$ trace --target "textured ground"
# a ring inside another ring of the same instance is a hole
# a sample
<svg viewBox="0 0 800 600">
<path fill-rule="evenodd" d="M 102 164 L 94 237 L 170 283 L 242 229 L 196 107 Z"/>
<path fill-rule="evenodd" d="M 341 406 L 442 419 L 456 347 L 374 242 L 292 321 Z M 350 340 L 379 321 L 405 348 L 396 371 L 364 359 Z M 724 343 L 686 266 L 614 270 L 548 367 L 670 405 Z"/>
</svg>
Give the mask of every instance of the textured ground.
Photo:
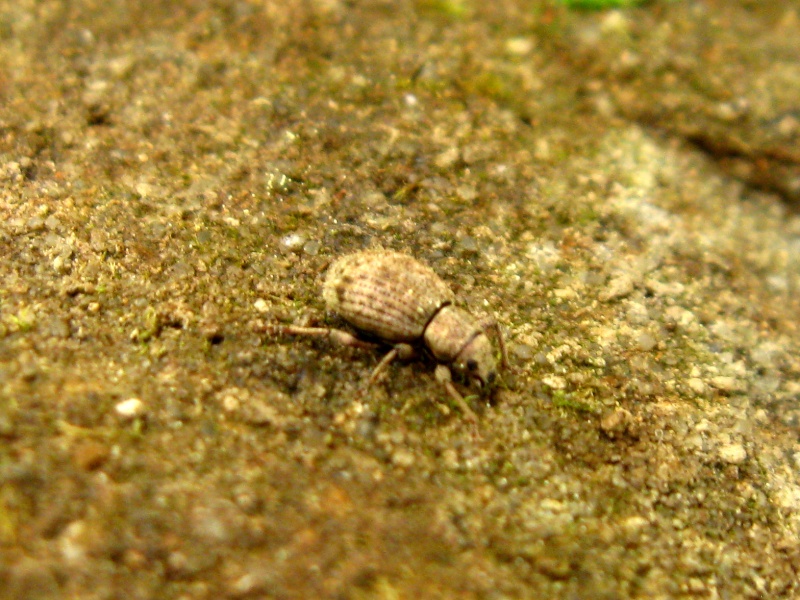
<svg viewBox="0 0 800 600">
<path fill-rule="evenodd" d="M 486 598 L 799 598 L 800 557 L 800 218 L 797 213 L 800 179 L 800 2 L 653 2 L 625 11 L 575 12 L 537 1 L 479 3 L 466 0 L 219 2 L 28 2 L 0 2 L 0 598 Z M 375 245 L 411 252 L 447 280 L 470 311 L 495 314 L 507 335 L 514 369 L 492 399 L 472 399 L 479 426 L 467 423 L 434 380 L 431 360 L 393 365 L 383 382 L 364 393 L 362 384 L 382 354 L 265 334 L 274 323 L 343 325 L 326 312 L 319 292 L 320 276 L 333 257 Z"/>
</svg>

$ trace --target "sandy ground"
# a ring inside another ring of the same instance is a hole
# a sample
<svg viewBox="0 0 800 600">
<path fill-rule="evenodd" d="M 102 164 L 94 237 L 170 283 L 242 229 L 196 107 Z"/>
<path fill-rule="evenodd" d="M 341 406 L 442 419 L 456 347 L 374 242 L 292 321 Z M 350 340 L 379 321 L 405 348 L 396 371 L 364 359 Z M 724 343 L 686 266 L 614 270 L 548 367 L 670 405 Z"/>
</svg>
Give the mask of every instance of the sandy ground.
<svg viewBox="0 0 800 600">
<path fill-rule="evenodd" d="M 800 598 L 800 336 L 798 330 L 800 275 L 800 2 L 653 2 L 625 11 L 576 12 L 545 2 L 400 1 L 66 2 L 0 1 L 0 599 L 374 598 Z M 327 264 L 344 253 L 377 246 L 408 252 L 435 269 L 473 314 L 496 316 L 509 343 L 512 367 L 492 395 L 469 397 L 479 423 L 471 425 L 436 382 L 431 358 L 392 365 L 377 386 L 363 386 L 382 353 L 269 334 L 275 324 L 347 327 L 324 307 L 319 285 Z"/>
</svg>

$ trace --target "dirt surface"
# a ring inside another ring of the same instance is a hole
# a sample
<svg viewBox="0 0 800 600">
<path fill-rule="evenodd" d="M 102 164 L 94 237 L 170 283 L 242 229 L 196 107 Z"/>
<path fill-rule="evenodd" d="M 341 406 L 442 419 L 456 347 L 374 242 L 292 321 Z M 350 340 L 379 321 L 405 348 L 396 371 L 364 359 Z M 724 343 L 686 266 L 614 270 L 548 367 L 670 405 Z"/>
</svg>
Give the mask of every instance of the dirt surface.
<svg viewBox="0 0 800 600">
<path fill-rule="evenodd" d="M 578 12 L 541 2 L 471 2 L 467 0 L 219 2 L 27 2 L 0 4 L 0 598 L 162 599 L 229 598 L 799 598 L 800 555 L 800 220 L 796 212 L 799 87 L 799 2 L 653 2 L 625 11 Z M 430 358 L 396 365 L 370 390 L 363 384 L 383 354 L 265 333 L 276 323 L 343 327 L 319 296 L 322 273 L 334 257 L 374 245 L 406 251 L 435 269 L 472 313 L 496 315 L 508 339 L 513 367 L 493 396 L 469 398 L 479 423 L 471 425 L 435 380 Z"/>
</svg>

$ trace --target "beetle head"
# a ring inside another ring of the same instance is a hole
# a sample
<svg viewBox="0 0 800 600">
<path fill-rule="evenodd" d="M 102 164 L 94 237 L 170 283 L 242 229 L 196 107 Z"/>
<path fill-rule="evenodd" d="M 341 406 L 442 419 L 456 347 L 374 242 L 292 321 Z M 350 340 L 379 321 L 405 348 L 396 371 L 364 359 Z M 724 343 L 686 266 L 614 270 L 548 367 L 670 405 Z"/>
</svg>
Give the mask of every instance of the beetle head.
<svg viewBox="0 0 800 600">
<path fill-rule="evenodd" d="M 490 388 L 497 381 L 497 365 L 492 345 L 488 337 L 483 333 L 479 333 L 464 346 L 452 363 L 454 370 L 463 375 L 473 384 L 482 389 Z"/>
</svg>

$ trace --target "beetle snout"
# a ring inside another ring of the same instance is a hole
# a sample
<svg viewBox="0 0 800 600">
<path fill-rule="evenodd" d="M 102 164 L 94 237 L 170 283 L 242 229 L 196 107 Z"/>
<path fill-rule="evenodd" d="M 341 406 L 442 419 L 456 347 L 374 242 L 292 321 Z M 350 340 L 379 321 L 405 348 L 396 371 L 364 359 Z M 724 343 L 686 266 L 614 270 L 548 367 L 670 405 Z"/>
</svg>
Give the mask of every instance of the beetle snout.
<svg viewBox="0 0 800 600">
<path fill-rule="evenodd" d="M 494 385 L 497 380 L 497 375 L 496 371 L 492 370 L 484 375 L 476 374 L 471 377 L 471 382 L 478 388 L 482 390 L 488 389 L 494 386 Z"/>
</svg>

